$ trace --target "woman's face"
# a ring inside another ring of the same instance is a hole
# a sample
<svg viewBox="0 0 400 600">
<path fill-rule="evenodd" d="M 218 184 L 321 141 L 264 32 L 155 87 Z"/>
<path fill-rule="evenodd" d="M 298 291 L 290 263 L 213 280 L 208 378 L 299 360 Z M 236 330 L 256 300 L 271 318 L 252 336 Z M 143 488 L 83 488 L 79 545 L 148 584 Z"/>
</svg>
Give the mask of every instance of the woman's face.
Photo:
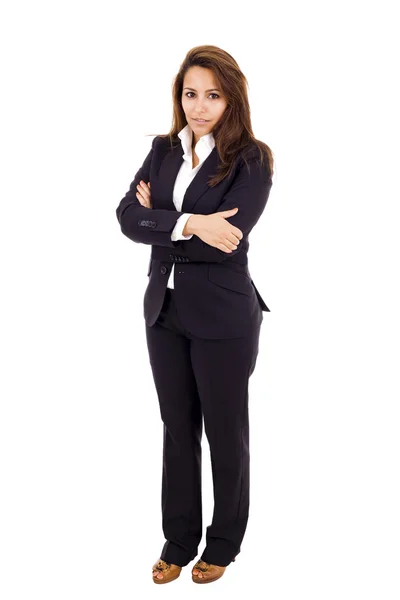
<svg viewBox="0 0 400 600">
<path fill-rule="evenodd" d="M 227 105 L 227 101 L 220 90 L 211 70 L 203 67 L 195 66 L 187 70 L 184 78 L 181 102 L 186 118 L 188 124 L 193 131 L 194 143 L 197 143 L 199 138 L 211 132 L 221 117 Z M 206 122 L 198 122 L 197 119 L 202 119 Z"/>
</svg>

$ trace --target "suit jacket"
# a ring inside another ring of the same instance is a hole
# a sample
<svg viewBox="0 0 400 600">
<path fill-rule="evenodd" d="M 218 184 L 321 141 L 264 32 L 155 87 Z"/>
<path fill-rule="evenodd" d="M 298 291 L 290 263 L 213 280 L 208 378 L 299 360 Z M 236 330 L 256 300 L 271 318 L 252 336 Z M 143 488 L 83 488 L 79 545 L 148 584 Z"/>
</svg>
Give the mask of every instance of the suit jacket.
<svg viewBox="0 0 400 600">
<path fill-rule="evenodd" d="M 175 262 L 174 287 L 178 315 L 185 329 L 192 335 L 206 339 L 219 339 L 245 336 L 251 327 L 258 327 L 263 319 L 262 311 L 270 311 L 254 284 L 249 271 L 247 256 L 249 245 L 248 237 L 264 210 L 273 183 L 267 163 L 260 167 L 256 146 L 248 148 L 247 167 L 242 157 L 237 159 L 233 172 L 216 186 L 212 188 L 208 186 L 210 176 L 215 175 L 220 159 L 215 146 L 186 190 L 182 206 L 182 212 L 176 211 L 172 200 L 175 181 L 183 160 L 183 151 L 180 140 L 171 147 L 169 139 L 158 136 L 153 140 L 151 149 L 130 185 L 129 189 L 115 211 L 123 234 L 136 243 L 151 245 L 151 253 L 148 271 L 149 280 L 144 296 L 143 308 L 145 321 L 150 327 L 156 322 L 162 307 L 171 268 Z M 243 232 L 243 237 L 236 249 L 229 254 L 207 244 L 195 235 L 189 240 L 171 241 L 171 233 L 179 217 L 184 212 L 206 215 L 236 207 L 240 210 L 227 220 Z M 141 179 L 151 183 L 152 208 L 142 207 L 136 196 L 136 187 Z"/>
</svg>

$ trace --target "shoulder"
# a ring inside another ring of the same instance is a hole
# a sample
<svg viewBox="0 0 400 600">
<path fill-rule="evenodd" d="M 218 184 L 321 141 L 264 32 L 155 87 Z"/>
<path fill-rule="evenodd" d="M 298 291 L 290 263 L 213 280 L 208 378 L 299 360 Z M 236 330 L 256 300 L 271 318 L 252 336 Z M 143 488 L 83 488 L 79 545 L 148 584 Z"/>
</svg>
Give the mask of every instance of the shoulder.
<svg viewBox="0 0 400 600">
<path fill-rule="evenodd" d="M 247 145 L 241 152 L 241 156 L 242 160 L 249 161 L 254 161 L 261 160 L 268 157 L 264 147 L 265 145 L 262 143 L 258 143 L 255 141 L 250 141 Z"/>
<path fill-rule="evenodd" d="M 151 146 L 152 150 L 155 150 L 158 146 L 159 145 L 161 136 L 157 135 L 153 138 Z"/>
<path fill-rule="evenodd" d="M 244 149 L 239 153 L 238 162 L 238 166 L 240 170 L 245 170 L 250 174 L 258 174 L 269 179 L 271 176 L 271 172 L 268 155 L 262 145 L 260 145 L 253 141 L 250 141 Z"/>
<path fill-rule="evenodd" d="M 166 149 L 167 148 L 171 149 L 177 145 L 181 144 L 179 137 L 171 138 L 168 133 L 162 135 L 156 135 L 152 142 L 152 149 L 155 150 L 162 148 Z"/>
</svg>

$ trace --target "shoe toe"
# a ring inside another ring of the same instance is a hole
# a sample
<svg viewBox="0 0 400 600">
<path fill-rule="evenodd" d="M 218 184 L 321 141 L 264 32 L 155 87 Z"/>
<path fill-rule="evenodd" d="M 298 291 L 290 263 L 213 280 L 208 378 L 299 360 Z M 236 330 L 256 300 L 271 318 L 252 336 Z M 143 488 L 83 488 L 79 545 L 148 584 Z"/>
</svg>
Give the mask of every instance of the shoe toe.
<svg viewBox="0 0 400 600">
<path fill-rule="evenodd" d="M 226 567 L 222 566 L 215 565 L 199 560 L 193 568 L 192 573 L 192 580 L 198 583 L 203 583 L 210 582 L 214 581 L 218 579 L 224 574 Z M 195 570 L 197 570 L 198 574 L 194 573 Z"/>
<path fill-rule="evenodd" d="M 153 581 L 156 583 L 167 583 L 176 579 L 180 574 L 182 567 L 171 563 L 168 563 L 160 558 L 153 566 Z M 160 572 L 163 575 L 160 578 Z"/>
</svg>

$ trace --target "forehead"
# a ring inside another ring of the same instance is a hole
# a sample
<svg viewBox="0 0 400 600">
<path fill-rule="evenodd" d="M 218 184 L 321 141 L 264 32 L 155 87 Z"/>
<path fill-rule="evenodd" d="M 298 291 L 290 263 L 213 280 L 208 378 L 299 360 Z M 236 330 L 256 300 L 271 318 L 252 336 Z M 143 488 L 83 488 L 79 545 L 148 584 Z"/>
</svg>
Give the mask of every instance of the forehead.
<svg viewBox="0 0 400 600">
<path fill-rule="evenodd" d="M 205 68 L 195 66 L 197 67 L 191 67 L 186 73 L 184 77 L 183 86 L 191 87 L 197 90 L 216 88 L 219 88 L 218 83 L 213 73 L 210 69 Z"/>
</svg>

